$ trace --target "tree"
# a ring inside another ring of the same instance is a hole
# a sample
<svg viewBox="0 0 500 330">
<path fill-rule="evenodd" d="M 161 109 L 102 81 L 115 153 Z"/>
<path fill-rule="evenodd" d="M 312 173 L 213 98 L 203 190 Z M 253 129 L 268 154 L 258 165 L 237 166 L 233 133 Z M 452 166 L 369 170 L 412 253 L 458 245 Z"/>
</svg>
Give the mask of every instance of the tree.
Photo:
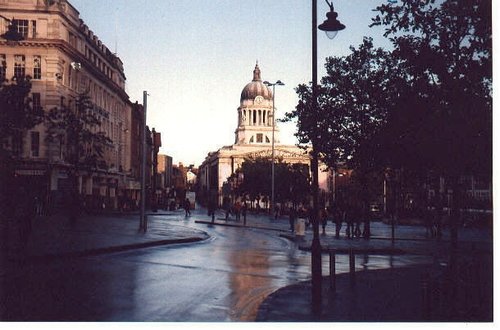
<svg viewBox="0 0 500 330">
<path fill-rule="evenodd" d="M 11 82 L 5 80 L 0 82 L 0 218 L 0 238 L 2 246 L 1 252 L 5 252 L 7 247 L 9 227 L 12 219 L 15 215 L 15 207 L 17 204 L 19 195 L 18 190 L 20 188 L 16 181 L 15 171 L 19 158 L 19 154 L 22 149 L 22 142 L 24 133 L 35 126 L 43 120 L 43 110 L 37 107 L 33 107 L 32 99 L 30 98 L 31 86 L 30 76 L 20 76 L 13 78 Z M 25 195 L 23 202 L 28 200 Z"/>
<path fill-rule="evenodd" d="M 21 76 L 12 78 L 12 82 L 4 81 L 0 83 L 0 131 L 1 151 L 4 156 L 12 156 L 12 140 L 16 138 L 18 134 L 32 128 L 43 120 L 43 109 L 39 107 L 33 107 L 32 100 L 30 94 L 32 85 L 30 76 Z"/>
<path fill-rule="evenodd" d="M 395 98 L 394 78 L 397 73 L 396 66 L 390 54 L 382 49 L 374 47 L 371 38 L 365 38 L 358 48 L 351 47 L 351 54 L 344 57 L 331 57 L 326 60 L 327 75 L 322 80 L 318 95 L 318 107 L 313 110 L 311 99 L 312 95 L 310 86 L 299 85 L 296 90 L 299 95 L 299 102 L 295 110 L 285 114 L 285 120 L 297 119 L 298 129 L 296 135 L 301 145 L 307 145 L 316 133 L 317 137 L 316 149 L 319 153 L 320 159 L 331 168 L 337 168 L 339 163 L 351 165 L 356 164 L 360 165 L 361 160 L 358 156 L 360 149 L 366 142 L 371 140 L 376 133 L 382 129 L 386 121 L 390 100 Z"/>
<path fill-rule="evenodd" d="M 385 35 L 391 39 L 395 48 L 393 54 L 400 62 L 405 71 L 406 85 L 411 87 L 411 92 L 400 99 L 399 109 L 403 108 L 403 104 L 417 104 L 424 107 L 420 112 L 421 118 L 406 125 L 407 133 L 402 137 L 411 142 L 416 142 L 415 153 L 424 161 L 428 168 L 456 177 L 464 174 L 483 174 L 491 173 L 492 155 L 492 58 L 491 3 L 483 0 L 460 1 L 456 0 L 440 1 L 438 5 L 435 0 L 402 2 L 399 6 L 385 5 L 379 6 L 377 10 L 380 14 L 373 19 L 373 25 L 384 25 L 386 29 Z M 395 116 L 395 123 L 402 119 Z"/>
<path fill-rule="evenodd" d="M 275 196 L 276 202 L 281 203 L 288 201 L 295 203 L 300 203 L 307 199 L 310 194 L 310 178 L 308 165 L 302 164 L 288 164 L 279 159 L 275 164 Z M 243 180 L 237 189 L 237 193 L 242 194 L 248 194 L 252 200 L 259 196 L 271 196 L 271 160 L 268 158 L 249 158 L 244 161 L 242 165 L 229 179 L 229 181 L 237 181 L 237 178 L 240 173 Z"/>
<path fill-rule="evenodd" d="M 64 161 L 66 162 L 68 175 L 71 183 L 72 190 L 68 205 L 71 219 L 75 219 L 79 211 L 80 201 L 78 187 L 79 187 L 78 178 L 83 173 L 89 173 L 99 168 L 104 169 L 107 167 L 103 157 L 105 147 L 111 144 L 112 140 L 106 136 L 105 132 L 99 130 L 101 123 L 100 117 L 101 115 L 93 104 L 88 95 L 82 94 L 78 96 L 74 106 L 66 105 L 51 109 L 46 116 L 47 128 L 47 142 L 52 143 L 58 143 L 64 151 Z"/>
</svg>

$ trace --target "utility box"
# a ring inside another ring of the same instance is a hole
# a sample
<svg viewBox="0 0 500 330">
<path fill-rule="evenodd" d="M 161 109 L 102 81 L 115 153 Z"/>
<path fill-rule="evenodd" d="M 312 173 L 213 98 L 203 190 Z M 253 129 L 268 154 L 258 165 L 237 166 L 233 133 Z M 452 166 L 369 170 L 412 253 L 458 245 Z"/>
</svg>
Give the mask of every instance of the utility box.
<svg viewBox="0 0 500 330">
<path fill-rule="evenodd" d="M 298 218 L 295 225 L 295 230 L 296 236 L 305 236 L 306 220 L 303 218 Z"/>
</svg>

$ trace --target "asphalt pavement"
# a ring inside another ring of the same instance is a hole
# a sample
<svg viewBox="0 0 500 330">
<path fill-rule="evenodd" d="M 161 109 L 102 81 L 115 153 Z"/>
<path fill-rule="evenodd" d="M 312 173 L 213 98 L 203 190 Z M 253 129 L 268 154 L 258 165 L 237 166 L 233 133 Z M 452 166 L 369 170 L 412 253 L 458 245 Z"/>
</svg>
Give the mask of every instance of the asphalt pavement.
<svg viewBox="0 0 500 330">
<path fill-rule="evenodd" d="M 368 271 L 357 269 L 355 273 L 335 274 L 335 290 L 331 288 L 332 277 L 323 270 L 322 308 L 320 313 L 311 309 L 311 282 L 305 282 L 282 288 L 270 295 L 261 305 L 256 321 L 288 322 L 297 321 L 334 322 L 357 321 L 470 321 L 491 322 L 493 318 L 492 232 L 486 229 L 474 228 L 460 228 L 457 249 L 451 249 L 451 243 L 447 230 L 440 240 L 428 238 L 424 228 L 417 226 L 396 225 L 393 238 L 390 226 L 381 222 L 372 222 L 370 239 L 348 239 L 343 231 L 339 238 L 335 238 L 334 224 L 329 223 L 325 234 L 320 235 L 324 258 L 329 258 L 331 254 L 351 254 L 356 258 L 385 254 L 404 254 L 433 256 L 435 261 L 432 265 L 416 265 L 410 268 L 391 267 L 382 270 Z M 313 232 L 309 227 L 301 237 L 291 232 L 287 218 L 272 219 L 267 215 L 249 214 L 245 225 L 242 218 L 237 222 L 233 215 L 226 221 L 222 212 L 218 213 L 213 224 L 204 209 L 197 209 L 191 217 L 184 217 L 184 211 L 170 211 L 148 212 L 148 229 L 145 233 L 139 230 L 139 214 L 128 214 L 84 215 L 72 224 L 64 215 L 33 218 L 31 232 L 23 245 L 16 238 L 9 243 L 10 266 L 21 260 L 44 259 L 85 256 L 161 245 L 197 242 L 210 238 L 206 232 L 188 227 L 192 221 L 210 226 L 234 226 L 242 230 L 255 229 L 274 231 L 276 235 L 297 243 L 298 249 L 310 250 Z M 11 229 L 9 237 L 19 237 L 19 230 Z M 158 217 L 166 217 L 175 221 L 154 221 Z M 456 291 L 460 286 L 466 289 Z M 455 271 L 450 272 L 451 265 Z"/>
</svg>

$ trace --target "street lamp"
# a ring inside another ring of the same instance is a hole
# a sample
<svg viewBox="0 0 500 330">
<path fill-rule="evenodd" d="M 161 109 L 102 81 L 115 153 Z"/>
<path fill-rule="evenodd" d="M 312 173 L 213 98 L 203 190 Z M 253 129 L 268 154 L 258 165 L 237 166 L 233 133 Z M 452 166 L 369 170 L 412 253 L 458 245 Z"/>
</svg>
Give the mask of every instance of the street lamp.
<svg viewBox="0 0 500 330">
<path fill-rule="evenodd" d="M 275 104 L 275 87 L 276 85 L 280 86 L 284 86 L 284 83 L 279 80 L 274 83 L 271 83 L 267 81 L 262 82 L 267 86 L 272 86 L 273 90 L 273 96 L 272 100 L 273 106 L 273 111 L 271 116 L 272 118 L 272 155 L 271 174 L 272 178 L 271 179 L 272 183 L 271 200 L 271 218 L 275 212 L 275 121 L 275 109 L 276 111 Z"/>
<path fill-rule="evenodd" d="M 18 32 L 17 28 L 12 22 L 12 20 L 2 15 L 0 15 L 0 17 L 4 19 L 5 21 L 9 22 L 8 29 L 4 34 L 0 35 L 0 37 L 8 41 L 12 41 L 16 42 L 24 40 L 24 36 L 20 33 Z"/>
<path fill-rule="evenodd" d="M 311 138 L 312 146 L 312 154 L 311 165 L 312 175 L 313 207 L 312 219 L 313 227 L 313 239 L 311 247 L 312 294 L 312 307 L 315 314 L 321 313 L 322 289 L 322 273 L 321 250 L 321 246 L 319 238 L 319 198 L 318 167 L 319 163 L 318 158 L 318 152 L 316 149 L 318 136 L 314 133 Z M 313 109 L 317 108 L 318 99 L 317 90 L 317 22 L 317 0 L 312 0 L 312 101 Z M 326 0 L 324 1 L 330 6 L 330 11 L 327 15 L 327 20 L 318 27 L 322 30 L 328 33 L 329 38 L 335 37 L 338 31 L 342 30 L 346 27 L 335 18 L 339 15 L 334 11 L 333 4 Z"/>
<path fill-rule="evenodd" d="M 146 90 L 143 93 L 143 121 L 141 129 L 142 129 L 142 153 L 141 176 L 141 188 L 140 223 L 139 230 L 146 234 L 147 228 L 147 218 L 145 212 L 146 188 L 146 159 L 147 155 L 146 148 L 146 130 L 147 108 L 147 98 L 148 94 Z"/>
</svg>

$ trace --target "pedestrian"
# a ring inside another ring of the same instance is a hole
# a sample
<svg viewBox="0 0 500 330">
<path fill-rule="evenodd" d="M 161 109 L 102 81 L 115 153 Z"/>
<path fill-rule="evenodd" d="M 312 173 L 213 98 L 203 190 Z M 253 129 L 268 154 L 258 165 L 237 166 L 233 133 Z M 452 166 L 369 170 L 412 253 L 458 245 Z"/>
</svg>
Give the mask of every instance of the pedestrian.
<svg viewBox="0 0 500 330">
<path fill-rule="evenodd" d="M 185 213 L 185 217 L 191 216 L 191 212 L 190 211 L 191 207 L 191 203 L 189 199 L 190 198 L 186 198 L 184 205 Z"/>
<path fill-rule="evenodd" d="M 43 214 L 43 207 L 41 198 L 39 196 L 35 196 L 34 198 L 35 208 L 35 215 L 38 216 L 42 216 Z"/>
<path fill-rule="evenodd" d="M 340 233 L 342 226 L 343 218 L 343 214 L 342 210 L 338 207 L 334 207 L 333 210 L 333 220 L 335 223 L 335 238 L 338 239 L 340 238 Z"/>
<path fill-rule="evenodd" d="M 240 201 L 237 201 L 234 206 L 234 213 L 235 211 L 236 221 L 238 221 L 239 223 L 241 216 L 240 218 L 241 212 L 241 205 Z"/>
<path fill-rule="evenodd" d="M 359 205 L 356 205 L 354 209 L 353 216 L 353 230 L 354 228 L 353 235 L 354 237 L 359 238 L 361 235 L 361 227 L 360 229 L 362 213 L 360 211 Z M 355 228 L 354 225 L 354 221 L 355 223 Z"/>
<path fill-rule="evenodd" d="M 344 221 L 345 221 L 347 226 L 346 229 L 346 235 L 350 240 L 354 235 L 354 225 L 352 216 L 352 212 L 350 209 L 348 212 L 347 208 L 344 212 L 343 217 L 344 215 Z"/>
<path fill-rule="evenodd" d="M 274 216 L 275 220 L 277 220 L 280 214 L 280 204 L 278 203 L 277 202 L 275 206 L 274 204 L 274 214 L 275 212 Z"/>
<path fill-rule="evenodd" d="M 312 207 L 306 206 L 303 208 L 304 217 L 307 218 L 306 227 L 307 230 L 311 224 L 312 226 L 313 224 L 314 214 L 314 210 Z"/>
<path fill-rule="evenodd" d="M 228 196 L 225 196 L 223 199 L 223 207 L 225 211 L 225 220 L 227 221 L 229 218 L 230 213 L 231 215 L 231 205 L 230 200 Z"/>
<path fill-rule="evenodd" d="M 369 214 L 365 213 L 364 219 L 363 236 L 364 239 L 369 239 L 371 235 L 370 220 Z"/>
<path fill-rule="evenodd" d="M 290 229 L 293 234 L 295 231 L 295 221 L 297 217 L 297 213 L 295 208 L 296 207 L 292 206 L 289 213 L 289 219 Z"/>
<path fill-rule="evenodd" d="M 327 218 L 328 218 L 327 210 L 324 208 L 323 208 L 319 210 L 319 220 L 321 221 L 322 227 L 322 234 L 325 235 L 326 235 Z"/>
<path fill-rule="evenodd" d="M 426 237 L 433 238 L 435 237 L 435 234 L 433 220 L 433 209 L 431 206 L 427 206 L 424 210 L 423 215 L 424 224 L 426 231 Z"/>
<path fill-rule="evenodd" d="M 244 226 L 246 226 L 247 217 L 247 213 L 248 205 L 246 200 L 245 199 L 242 206 L 242 210 L 243 220 Z"/>
<path fill-rule="evenodd" d="M 213 198 L 209 197 L 208 208 L 208 216 L 211 216 L 212 218 L 212 223 L 214 223 L 215 217 L 215 202 Z"/>
</svg>

